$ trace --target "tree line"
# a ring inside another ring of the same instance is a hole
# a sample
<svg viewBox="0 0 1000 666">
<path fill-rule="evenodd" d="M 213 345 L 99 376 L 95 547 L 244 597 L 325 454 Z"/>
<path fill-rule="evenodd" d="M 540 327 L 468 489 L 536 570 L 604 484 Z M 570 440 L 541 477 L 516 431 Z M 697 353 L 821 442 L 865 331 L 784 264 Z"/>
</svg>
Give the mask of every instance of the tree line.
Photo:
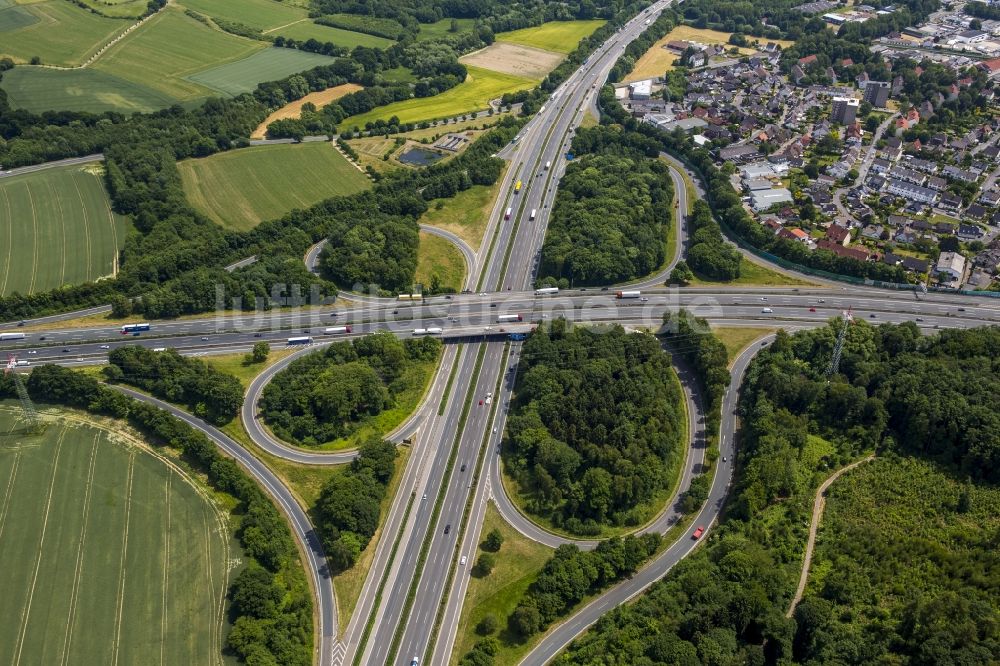
<svg viewBox="0 0 1000 666">
<path fill-rule="evenodd" d="M 380 523 L 381 503 L 387 493 L 387 487 L 395 469 L 396 447 L 392 442 L 373 437 L 359 447 L 358 456 L 341 472 L 330 478 L 323 487 L 315 509 L 318 516 L 317 527 L 322 537 L 328 560 L 334 572 L 339 573 L 352 567 L 369 543 Z"/>
<path fill-rule="evenodd" d="M 515 641 L 522 643 L 548 628 L 553 622 L 562 617 L 588 596 L 598 593 L 615 583 L 635 573 L 645 561 L 655 553 L 661 542 L 661 537 L 656 534 L 646 534 L 638 537 L 630 535 L 623 538 L 613 538 L 601 541 L 593 551 L 582 551 L 574 545 L 562 545 L 557 549 L 519 600 L 515 609 L 507 619 L 507 631 Z M 500 644 L 498 639 L 491 636 L 480 640 L 459 662 L 460 666 L 493 666 Z"/>
<path fill-rule="evenodd" d="M 607 329 L 572 328 L 561 318 L 537 329 L 525 345 L 504 447 L 506 468 L 527 495 L 526 509 L 571 532 L 586 535 L 598 534 L 604 525 L 637 525 L 646 517 L 649 506 L 643 506 L 671 486 L 683 453 L 681 435 L 684 431 L 682 397 L 668 357 L 654 336 L 636 333 L 628 334 L 618 325 Z"/>
<path fill-rule="evenodd" d="M 232 605 L 233 628 L 227 638 L 227 645 L 246 663 L 308 666 L 312 661 L 312 596 L 299 564 L 297 548 L 284 518 L 270 499 L 235 461 L 222 455 L 205 435 L 165 411 L 105 386 L 92 377 L 56 365 L 43 365 L 33 369 L 27 383 L 28 392 L 35 401 L 81 409 L 91 413 L 123 420 L 143 434 L 151 445 L 180 450 L 180 463 L 200 477 L 215 490 L 233 497 L 236 505 L 231 513 L 234 530 L 248 559 L 247 566 L 234 580 L 228 592 Z M 14 397 L 13 382 L 5 377 L 0 383 L 0 393 Z"/>
<path fill-rule="evenodd" d="M 279 437 L 297 444 L 316 445 L 347 436 L 367 420 L 392 407 L 398 394 L 410 387 L 405 376 L 414 365 L 436 359 L 442 346 L 440 340 L 428 337 L 400 340 L 390 333 L 383 331 L 352 340 L 333 343 L 324 349 L 295 360 L 287 368 L 276 374 L 263 390 L 259 405 L 263 419 Z"/>
<path fill-rule="evenodd" d="M 111 382 L 123 382 L 139 388 L 165 400 L 187 406 L 194 414 L 216 425 L 223 425 L 236 417 L 243 403 L 243 388 L 239 380 L 234 376 L 216 369 L 204 361 L 194 358 L 182 356 L 174 350 L 156 351 L 137 345 L 128 345 L 116 348 L 109 353 L 109 364 L 102 371 L 105 378 Z"/>
</svg>

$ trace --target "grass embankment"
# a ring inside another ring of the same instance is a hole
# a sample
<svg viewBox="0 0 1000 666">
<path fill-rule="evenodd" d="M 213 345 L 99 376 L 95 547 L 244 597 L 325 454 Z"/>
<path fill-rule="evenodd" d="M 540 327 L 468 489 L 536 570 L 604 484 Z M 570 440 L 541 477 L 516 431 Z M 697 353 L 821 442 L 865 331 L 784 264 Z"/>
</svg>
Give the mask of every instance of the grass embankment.
<svg viewBox="0 0 1000 666">
<path fill-rule="evenodd" d="M 725 345 L 730 361 L 730 367 L 742 351 L 748 347 L 750 343 L 761 337 L 777 330 L 776 328 L 754 327 L 712 327 L 712 333 Z"/>
<path fill-rule="evenodd" d="M 783 274 L 750 260 L 745 255 L 741 264 L 740 277 L 732 281 L 724 282 L 705 280 L 696 276 L 690 282 L 690 286 L 713 286 L 726 285 L 763 286 L 783 286 L 794 285 L 817 286 L 812 282 Z"/>
<path fill-rule="evenodd" d="M 446 239 L 421 230 L 419 236 L 418 262 L 415 277 L 415 282 L 423 285 L 425 289 L 434 284 L 436 276 L 439 288 L 461 291 L 466 273 L 466 266 L 463 254 L 453 243 Z"/>
<path fill-rule="evenodd" d="M 451 661 L 455 661 L 470 650 L 479 637 L 475 630 L 478 623 L 488 614 L 495 616 L 503 627 L 505 621 L 553 553 L 553 549 L 525 537 L 507 523 L 490 502 L 484 518 L 481 533 L 482 538 L 494 529 L 499 530 L 504 539 L 493 570 L 487 577 L 472 576 L 465 597 Z M 469 555 L 465 570 L 460 575 L 468 575 L 481 553 L 486 552 L 480 545 L 474 554 Z M 499 661 L 496 663 L 515 663 Z"/>
<path fill-rule="evenodd" d="M 450 198 L 430 202 L 430 208 L 420 219 L 421 223 L 437 227 L 452 232 L 468 243 L 473 250 L 478 250 L 485 234 L 495 202 L 499 196 L 505 175 L 501 175 L 493 186 L 474 186 Z M 442 204 L 440 208 L 437 207 L 438 203 Z"/>
</svg>

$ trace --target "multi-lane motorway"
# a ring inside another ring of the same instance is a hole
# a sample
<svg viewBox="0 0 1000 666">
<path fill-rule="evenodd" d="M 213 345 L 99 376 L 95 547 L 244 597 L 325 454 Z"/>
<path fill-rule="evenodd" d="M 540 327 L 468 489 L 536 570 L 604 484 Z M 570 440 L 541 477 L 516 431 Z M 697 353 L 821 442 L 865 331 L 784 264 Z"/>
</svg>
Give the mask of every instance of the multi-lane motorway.
<svg viewBox="0 0 1000 666">
<path fill-rule="evenodd" d="M 71 364 L 102 362 L 116 345 L 137 344 L 198 355 L 247 349 L 259 340 L 282 346 L 288 337 L 311 336 L 316 342 L 272 366 L 249 386 L 242 416 L 252 440 L 270 454 L 304 464 L 339 464 L 355 454 L 302 451 L 276 440 L 258 420 L 255 406 L 265 384 L 292 360 L 326 342 L 386 330 L 405 337 L 417 328 L 442 327 L 446 344 L 439 371 L 418 411 L 389 436 L 396 441 L 409 440 L 412 450 L 376 548 L 375 558 L 352 617 L 340 618 L 320 542 L 291 492 L 256 458 L 220 432 L 176 408 L 154 401 L 200 429 L 250 471 L 285 511 L 300 542 L 318 600 L 318 661 L 323 666 L 339 663 L 384 664 L 447 663 L 453 646 L 482 517 L 491 498 L 505 518 L 525 535 L 552 546 L 567 541 L 543 530 L 521 514 L 504 494 L 499 449 L 521 344 L 507 341 L 505 335 L 560 316 L 581 323 L 615 323 L 656 329 L 664 311 L 684 308 L 717 324 L 731 326 L 817 326 L 846 311 L 873 323 L 913 321 L 926 329 L 1000 324 L 1000 303 L 984 298 L 835 286 L 827 288 L 733 288 L 665 289 L 661 287 L 677 256 L 656 275 L 639 282 L 642 299 L 617 300 L 612 289 L 563 291 L 556 296 L 537 296 L 531 289 L 547 222 L 573 131 L 623 49 L 668 2 L 660 2 L 610 37 L 552 96 L 501 156 L 511 161 L 479 252 L 460 246 L 469 268 L 466 294 L 408 303 L 351 294 L 344 303 L 257 315 L 231 315 L 158 322 L 139 337 L 123 336 L 116 325 L 71 326 L 64 316 L 34 320 L 22 328 L 0 327 L 24 332 L 25 339 L 0 342 L 0 350 L 16 352 L 23 361 Z M 603 613 L 644 590 L 697 545 L 690 535 L 696 525 L 712 526 L 732 479 L 736 396 L 742 376 L 759 343 L 735 360 L 731 387 L 724 401 L 720 448 L 728 462 L 717 462 L 710 497 L 687 532 L 633 578 L 607 591 L 551 632 L 525 657 L 524 664 L 544 664 Z M 703 421 L 698 397 L 680 367 L 687 395 L 692 437 L 678 490 L 703 470 Z M 691 208 L 680 172 L 672 166 L 671 173 L 682 216 Z M 644 529 L 662 532 L 679 517 L 673 504 Z M 350 325 L 350 334 L 324 335 L 325 327 Z M 521 323 L 498 323 L 500 314 L 521 314 Z M 677 220 L 678 248 L 685 247 L 685 225 Z M 312 267 L 322 246 L 316 245 L 303 259 Z"/>
</svg>

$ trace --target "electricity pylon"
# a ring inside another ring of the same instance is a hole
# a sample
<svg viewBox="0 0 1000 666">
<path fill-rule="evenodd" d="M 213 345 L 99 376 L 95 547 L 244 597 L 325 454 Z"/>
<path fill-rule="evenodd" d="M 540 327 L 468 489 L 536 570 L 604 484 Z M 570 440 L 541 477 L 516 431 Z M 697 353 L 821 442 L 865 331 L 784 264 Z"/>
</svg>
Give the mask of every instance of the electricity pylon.
<svg viewBox="0 0 1000 666">
<path fill-rule="evenodd" d="M 16 355 L 10 354 L 6 365 L 5 374 L 12 375 L 16 391 L 21 404 L 23 418 L 27 421 L 29 432 L 36 433 L 40 433 L 43 428 L 42 423 L 32 402 L 20 375 L 16 372 L 17 364 L 17 360 Z"/>
<path fill-rule="evenodd" d="M 827 379 L 838 372 L 843 348 L 845 342 L 848 325 L 854 320 L 850 310 L 844 312 L 843 322 L 838 335 L 830 365 L 827 372 Z"/>
</svg>

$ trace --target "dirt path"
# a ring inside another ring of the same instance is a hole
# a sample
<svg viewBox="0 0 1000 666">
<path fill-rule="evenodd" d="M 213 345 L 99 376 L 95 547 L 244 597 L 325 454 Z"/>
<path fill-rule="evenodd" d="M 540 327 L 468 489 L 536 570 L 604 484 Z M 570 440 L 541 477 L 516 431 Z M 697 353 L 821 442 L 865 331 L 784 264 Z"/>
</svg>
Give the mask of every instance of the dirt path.
<svg viewBox="0 0 1000 666">
<path fill-rule="evenodd" d="M 864 463 L 874 459 L 873 453 L 838 470 L 825 480 L 817 490 L 815 495 L 810 528 L 799 581 L 795 594 L 785 617 L 791 617 L 804 592 L 807 583 L 819 522 L 825 507 L 825 498 L 826 492 L 830 485 L 846 472 Z"/>
</svg>

